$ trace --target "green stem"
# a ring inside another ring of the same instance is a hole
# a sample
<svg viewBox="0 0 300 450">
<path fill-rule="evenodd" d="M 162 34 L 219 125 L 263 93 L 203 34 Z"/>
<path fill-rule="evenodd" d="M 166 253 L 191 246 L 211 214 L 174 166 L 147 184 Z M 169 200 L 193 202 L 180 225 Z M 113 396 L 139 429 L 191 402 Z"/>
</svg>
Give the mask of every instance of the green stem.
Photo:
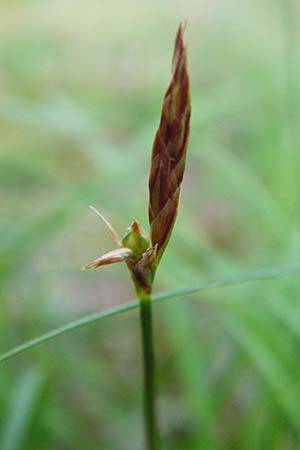
<svg viewBox="0 0 300 450">
<path fill-rule="evenodd" d="M 153 339 L 152 314 L 152 305 L 150 295 L 141 299 L 140 304 L 141 334 L 142 333 L 143 358 L 144 372 L 144 387 L 143 396 L 144 394 L 143 403 L 144 411 L 145 429 L 147 446 L 147 450 L 158 450 L 159 446 L 159 442 L 157 421 L 155 395 L 155 365 Z"/>
</svg>

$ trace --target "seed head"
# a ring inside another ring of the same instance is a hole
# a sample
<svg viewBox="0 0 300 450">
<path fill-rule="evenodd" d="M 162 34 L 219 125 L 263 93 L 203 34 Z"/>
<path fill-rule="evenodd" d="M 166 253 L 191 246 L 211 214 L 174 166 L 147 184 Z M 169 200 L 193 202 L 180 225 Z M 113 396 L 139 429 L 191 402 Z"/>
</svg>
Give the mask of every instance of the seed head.
<svg viewBox="0 0 300 450">
<path fill-rule="evenodd" d="M 153 142 L 152 158 L 149 181 L 149 220 L 152 245 L 157 245 L 156 265 L 158 263 L 169 240 L 176 217 L 180 192 L 185 166 L 185 160 L 189 129 L 190 116 L 191 112 L 189 86 L 189 78 L 187 68 L 187 55 L 183 40 L 183 27 L 181 23 L 176 34 L 173 58 L 171 80 L 163 101 L 160 123 Z"/>
<path fill-rule="evenodd" d="M 187 59 L 186 50 L 183 41 L 183 27 L 180 23 L 176 36 L 173 56 L 171 80 L 163 101 L 160 123 L 154 139 L 149 182 L 149 216 L 151 243 L 141 225 L 135 220 L 127 230 L 122 240 L 106 218 L 92 206 L 91 208 L 105 225 L 109 234 L 118 248 L 103 255 L 84 266 L 84 270 L 123 261 L 128 265 L 138 295 L 141 299 L 150 294 L 157 265 L 168 242 L 176 217 L 180 192 L 185 166 L 185 159 L 189 129 L 189 123 L 191 110 L 190 106 L 189 79 L 187 69 Z"/>
</svg>

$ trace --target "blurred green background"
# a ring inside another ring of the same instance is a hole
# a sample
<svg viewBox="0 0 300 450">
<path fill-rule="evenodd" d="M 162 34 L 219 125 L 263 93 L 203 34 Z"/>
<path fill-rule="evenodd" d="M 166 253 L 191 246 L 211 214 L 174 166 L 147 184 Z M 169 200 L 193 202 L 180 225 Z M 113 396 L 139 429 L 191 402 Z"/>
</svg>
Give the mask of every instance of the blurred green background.
<svg viewBox="0 0 300 450">
<path fill-rule="evenodd" d="M 186 41 L 188 45 L 193 107 L 186 173 L 177 223 L 156 279 L 156 292 L 259 268 L 297 263 L 300 249 L 299 176 L 299 2 L 295 0 L 187 0 L 183 1 L 91 0 L 1 0 L 0 12 L 0 352 L 73 319 L 128 301 L 134 294 L 125 265 L 116 265 L 83 274 L 81 266 L 113 246 L 103 227 L 87 207 L 91 203 L 103 212 L 121 234 L 135 217 L 147 228 L 147 182 L 152 142 L 159 119 L 162 98 L 168 84 L 174 37 L 179 20 L 187 19 Z M 300 290 L 298 278 L 287 278 L 215 290 L 187 299 L 178 299 L 154 306 L 160 417 L 164 450 L 288 450 L 300 448 Z M 142 374 L 138 315 L 136 311 L 98 323 L 37 348 L 0 365 L 0 450 L 142 450 L 143 432 L 141 396 Z"/>
</svg>

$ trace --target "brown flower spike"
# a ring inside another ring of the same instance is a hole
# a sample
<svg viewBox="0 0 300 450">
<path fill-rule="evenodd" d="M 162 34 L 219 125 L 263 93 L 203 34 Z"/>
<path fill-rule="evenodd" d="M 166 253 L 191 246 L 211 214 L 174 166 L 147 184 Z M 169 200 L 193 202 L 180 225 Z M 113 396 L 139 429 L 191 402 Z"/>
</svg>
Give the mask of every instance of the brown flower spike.
<svg viewBox="0 0 300 450">
<path fill-rule="evenodd" d="M 191 110 L 190 104 L 189 81 L 186 50 L 183 41 L 183 27 L 180 23 L 176 36 L 173 56 L 171 80 L 163 101 L 160 123 L 154 139 L 149 182 L 149 216 L 151 244 L 140 224 L 135 219 L 122 240 L 110 224 L 95 208 L 90 207 L 101 219 L 118 248 L 105 254 L 84 266 L 84 270 L 125 260 L 130 271 L 138 294 L 140 298 L 150 294 L 156 269 L 165 248 L 169 240 L 176 217 L 180 192 L 185 166 L 185 160 L 189 129 L 189 125 Z"/>
<path fill-rule="evenodd" d="M 183 43 L 183 27 L 181 23 L 176 34 L 172 68 L 172 78 L 164 98 L 162 109 L 160 124 L 155 137 L 152 153 L 152 161 L 149 182 L 149 216 L 151 240 L 153 245 L 157 244 L 157 252 L 156 263 L 158 263 L 170 237 L 177 213 L 179 197 L 185 166 L 185 160 L 191 112 L 186 50 Z"/>
</svg>

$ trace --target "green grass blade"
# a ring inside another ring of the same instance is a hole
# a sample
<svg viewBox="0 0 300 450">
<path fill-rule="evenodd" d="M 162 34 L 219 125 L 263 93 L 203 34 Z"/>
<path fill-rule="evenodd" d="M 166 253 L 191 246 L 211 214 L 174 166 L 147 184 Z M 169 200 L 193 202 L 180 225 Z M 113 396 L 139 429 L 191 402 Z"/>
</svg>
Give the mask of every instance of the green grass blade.
<svg viewBox="0 0 300 450">
<path fill-rule="evenodd" d="M 21 371 L 17 384 L 13 393 L 7 417 L 1 430 L 0 446 L 1 450 L 17 450 L 23 448 L 24 440 L 30 426 L 31 420 L 35 410 L 39 396 L 42 380 L 41 373 L 35 369 Z"/>
<path fill-rule="evenodd" d="M 191 295 L 201 291 L 251 282 L 286 276 L 293 276 L 300 275 L 300 266 L 293 266 L 293 267 L 265 269 L 239 275 L 226 277 L 221 279 L 204 282 L 159 294 L 152 297 L 152 302 L 158 302 L 178 297 Z M 125 304 L 105 311 L 89 315 L 61 327 L 59 327 L 45 334 L 20 345 L 9 351 L 0 355 L 0 363 L 41 344 L 51 340 L 59 336 L 86 326 L 104 318 L 114 316 L 137 308 L 139 304 L 138 299 Z"/>
</svg>

